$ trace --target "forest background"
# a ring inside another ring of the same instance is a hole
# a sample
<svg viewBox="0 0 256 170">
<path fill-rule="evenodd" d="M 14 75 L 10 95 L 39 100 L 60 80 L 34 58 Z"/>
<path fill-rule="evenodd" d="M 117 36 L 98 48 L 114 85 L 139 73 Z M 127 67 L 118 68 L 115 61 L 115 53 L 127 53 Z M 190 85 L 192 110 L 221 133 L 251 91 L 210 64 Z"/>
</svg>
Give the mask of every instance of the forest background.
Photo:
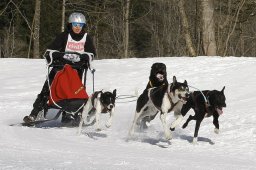
<svg viewBox="0 0 256 170">
<path fill-rule="evenodd" d="M 97 59 L 110 58 L 125 58 L 136 57 L 140 58 L 147 57 L 196 56 L 256 56 L 256 0 L 53 0 L 0 0 L 0 58 L 16 57 L 31 58 L 42 58 L 42 55 L 57 34 L 64 30 L 69 15 L 74 11 L 81 12 L 86 16 L 87 22 L 86 28 L 88 33 L 92 35 L 97 51 Z"/>
</svg>

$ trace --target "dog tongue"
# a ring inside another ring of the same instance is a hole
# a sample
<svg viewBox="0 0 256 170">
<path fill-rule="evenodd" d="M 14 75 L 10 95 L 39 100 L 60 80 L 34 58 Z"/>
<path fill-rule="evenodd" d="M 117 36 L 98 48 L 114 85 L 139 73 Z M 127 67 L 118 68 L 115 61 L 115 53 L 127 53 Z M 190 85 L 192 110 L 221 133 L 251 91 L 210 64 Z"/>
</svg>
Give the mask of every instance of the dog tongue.
<svg viewBox="0 0 256 170">
<path fill-rule="evenodd" d="M 223 111 L 221 109 L 217 108 L 216 109 L 216 110 L 219 115 L 223 114 Z"/>
</svg>

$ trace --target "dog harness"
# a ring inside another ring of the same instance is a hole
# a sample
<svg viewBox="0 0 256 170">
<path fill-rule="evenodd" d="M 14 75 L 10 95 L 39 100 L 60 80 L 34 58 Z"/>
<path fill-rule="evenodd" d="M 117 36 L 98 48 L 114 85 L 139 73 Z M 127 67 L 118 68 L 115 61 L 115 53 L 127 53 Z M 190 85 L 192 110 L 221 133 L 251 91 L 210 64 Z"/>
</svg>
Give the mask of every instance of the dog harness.
<svg viewBox="0 0 256 170">
<path fill-rule="evenodd" d="M 173 103 L 173 102 L 170 95 L 169 94 L 168 90 L 169 88 L 170 86 L 170 92 L 172 91 L 173 85 L 171 82 L 171 87 L 170 85 L 170 84 L 169 84 L 167 89 L 165 93 L 167 93 L 167 97 L 168 97 L 170 104 L 171 102 L 171 107 L 172 108 L 168 109 L 168 113 L 173 110 L 173 109 L 179 102 L 179 101 L 175 103 Z M 150 96 L 148 96 L 157 110 L 162 112 L 162 111 L 161 107 L 156 106 L 152 99 L 152 96 L 153 94 L 164 86 L 164 84 L 157 88 L 156 91 L 152 92 L 154 91 L 151 91 L 157 87 L 151 88 L 150 87 L 148 94 Z"/>
<path fill-rule="evenodd" d="M 151 81 L 152 80 L 149 80 L 149 84 L 152 89 L 154 87 Z M 165 84 L 164 82 L 161 86 L 165 85 Z"/>
<path fill-rule="evenodd" d="M 210 110 L 209 107 L 211 106 L 208 99 L 210 97 L 208 95 L 210 91 L 208 91 L 205 96 L 206 96 L 206 100 L 207 99 L 204 104 L 205 106 L 206 114 L 205 112 L 205 117 L 209 117 L 213 114 Z M 198 110 L 198 105 L 196 101 L 195 96 L 193 93 L 191 93 L 192 99 L 194 103 L 195 107 L 195 110 Z M 204 95 L 203 92 L 202 95 Z"/>
</svg>

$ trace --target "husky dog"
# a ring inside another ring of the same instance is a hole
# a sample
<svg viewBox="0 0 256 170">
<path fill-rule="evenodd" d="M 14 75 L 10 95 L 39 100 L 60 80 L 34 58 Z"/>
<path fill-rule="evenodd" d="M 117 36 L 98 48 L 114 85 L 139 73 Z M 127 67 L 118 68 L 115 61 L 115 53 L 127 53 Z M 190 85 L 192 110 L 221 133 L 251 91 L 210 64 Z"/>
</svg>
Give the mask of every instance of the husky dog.
<svg viewBox="0 0 256 170">
<path fill-rule="evenodd" d="M 160 112 L 160 118 L 163 125 L 165 136 L 167 140 L 171 139 L 171 133 L 168 127 L 167 128 L 166 119 L 167 113 L 173 111 L 180 110 L 183 104 L 186 103 L 186 98 L 187 98 L 189 94 L 189 90 L 186 79 L 183 84 L 178 82 L 177 81 L 175 76 L 173 77 L 173 81 L 171 84 L 167 84 L 159 87 L 147 89 L 140 95 L 137 101 L 136 110 L 133 122 L 130 130 L 129 133 L 130 137 L 134 133 L 136 124 L 137 125 L 141 125 L 141 122 L 145 117 L 157 114 L 157 112 Z"/>
<path fill-rule="evenodd" d="M 194 116 L 190 115 L 187 120 L 183 125 L 182 128 L 186 128 L 191 119 L 196 121 L 196 122 L 194 134 L 193 143 L 197 143 L 198 132 L 202 121 L 205 117 L 208 117 L 213 116 L 213 123 L 215 127 L 214 132 L 218 134 L 219 132 L 219 124 L 218 120 L 219 116 L 223 113 L 222 109 L 227 106 L 226 105 L 225 101 L 226 99 L 224 93 L 225 85 L 221 91 L 214 90 L 196 91 L 190 94 L 186 104 L 184 104 L 181 110 L 181 114 L 172 124 L 170 130 L 175 130 L 175 127 L 179 124 L 182 119 L 191 108 L 194 110 L 195 114 Z"/>
<path fill-rule="evenodd" d="M 82 126 L 86 118 L 87 123 L 88 122 L 89 122 L 91 118 L 95 116 L 96 128 L 96 130 L 100 130 L 99 122 L 100 120 L 100 114 L 103 113 L 109 112 L 110 116 L 107 122 L 106 121 L 106 126 L 107 128 L 111 127 L 112 123 L 113 114 L 114 114 L 115 105 L 116 93 L 116 89 L 112 92 L 97 91 L 92 94 L 92 95 L 88 100 L 85 106 L 84 107 L 82 114 L 82 117 L 80 121 L 79 126 L 78 135 L 79 133 L 80 135 Z"/>
<path fill-rule="evenodd" d="M 166 65 L 163 63 L 154 63 L 151 67 L 151 73 L 150 71 L 149 81 L 146 87 L 146 89 L 148 89 L 154 87 L 158 87 L 165 84 L 167 85 L 168 83 L 167 78 Z"/>
</svg>

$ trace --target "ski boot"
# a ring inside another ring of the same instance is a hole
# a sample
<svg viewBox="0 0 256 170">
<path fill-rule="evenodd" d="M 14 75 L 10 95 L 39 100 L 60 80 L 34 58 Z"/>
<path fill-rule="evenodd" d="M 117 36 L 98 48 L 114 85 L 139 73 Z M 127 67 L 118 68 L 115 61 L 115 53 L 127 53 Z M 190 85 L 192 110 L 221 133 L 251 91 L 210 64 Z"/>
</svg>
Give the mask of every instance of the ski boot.
<svg viewBox="0 0 256 170">
<path fill-rule="evenodd" d="M 24 122 L 26 123 L 30 123 L 36 121 L 37 117 L 37 115 L 38 115 L 40 111 L 38 109 L 34 108 L 33 109 L 30 114 L 29 116 L 25 116 L 23 119 Z"/>
<path fill-rule="evenodd" d="M 36 119 L 37 118 L 33 115 L 28 115 L 30 116 L 25 116 L 23 119 L 24 122 L 26 123 L 30 123 L 35 121 Z"/>
</svg>

